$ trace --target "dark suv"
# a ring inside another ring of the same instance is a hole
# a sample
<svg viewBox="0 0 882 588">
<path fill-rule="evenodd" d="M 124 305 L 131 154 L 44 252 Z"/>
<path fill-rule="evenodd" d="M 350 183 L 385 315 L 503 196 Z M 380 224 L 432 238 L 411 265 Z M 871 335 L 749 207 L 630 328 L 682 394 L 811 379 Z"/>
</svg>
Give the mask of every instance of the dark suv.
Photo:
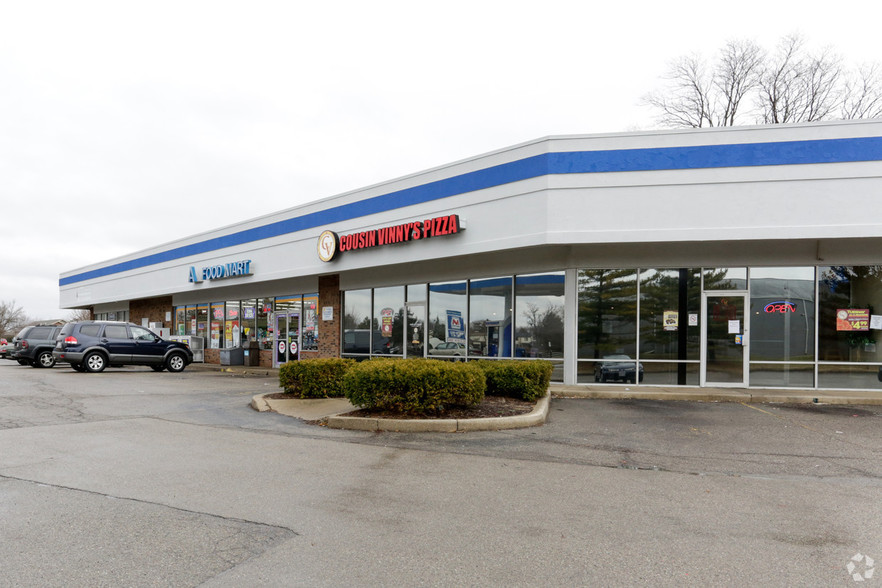
<svg viewBox="0 0 882 588">
<path fill-rule="evenodd" d="M 57 338 L 53 354 L 57 360 L 68 362 L 74 370 L 82 372 L 101 372 L 109 365 L 115 367 L 126 365 L 145 365 L 158 372 L 167 369 L 171 372 L 180 372 L 193 361 L 193 355 L 188 346 L 182 343 L 164 340 L 148 329 L 131 323 L 108 321 L 82 321 L 65 324 Z"/>
<path fill-rule="evenodd" d="M 16 360 L 22 365 L 29 365 L 33 367 L 50 368 L 54 366 L 56 362 L 53 352 L 57 336 L 62 327 L 48 325 L 37 325 L 22 330 L 16 338 L 15 346 L 11 353 L 11 357 Z"/>
</svg>

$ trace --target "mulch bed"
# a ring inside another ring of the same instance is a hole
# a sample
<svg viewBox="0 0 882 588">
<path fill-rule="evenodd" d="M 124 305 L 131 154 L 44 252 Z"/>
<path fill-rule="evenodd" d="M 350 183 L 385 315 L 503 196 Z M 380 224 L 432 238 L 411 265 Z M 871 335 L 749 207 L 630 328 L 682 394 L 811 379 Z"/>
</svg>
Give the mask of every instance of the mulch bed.
<svg viewBox="0 0 882 588">
<path fill-rule="evenodd" d="M 350 412 L 341 416 L 379 418 L 402 419 L 456 419 L 501 417 L 514 416 L 529 413 L 536 407 L 535 403 L 511 398 L 490 396 L 486 396 L 482 402 L 472 407 L 451 407 L 442 413 L 435 415 L 418 416 L 374 409 L 361 409 Z M 289 399 L 293 397 L 289 394 L 275 393 L 267 397 L 273 399 Z"/>
</svg>

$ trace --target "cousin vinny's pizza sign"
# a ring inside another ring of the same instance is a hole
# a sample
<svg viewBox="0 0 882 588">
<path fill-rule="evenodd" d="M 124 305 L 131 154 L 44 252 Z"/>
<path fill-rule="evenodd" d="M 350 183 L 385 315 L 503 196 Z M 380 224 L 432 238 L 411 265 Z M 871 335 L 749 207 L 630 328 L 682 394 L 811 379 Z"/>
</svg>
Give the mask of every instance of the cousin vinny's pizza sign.
<svg viewBox="0 0 882 588">
<path fill-rule="evenodd" d="M 339 253 L 437 237 L 460 233 L 464 228 L 461 224 L 458 215 L 453 214 L 381 228 L 341 235 L 329 230 L 324 231 L 318 238 L 318 253 L 321 260 L 327 262 L 332 261 Z"/>
</svg>

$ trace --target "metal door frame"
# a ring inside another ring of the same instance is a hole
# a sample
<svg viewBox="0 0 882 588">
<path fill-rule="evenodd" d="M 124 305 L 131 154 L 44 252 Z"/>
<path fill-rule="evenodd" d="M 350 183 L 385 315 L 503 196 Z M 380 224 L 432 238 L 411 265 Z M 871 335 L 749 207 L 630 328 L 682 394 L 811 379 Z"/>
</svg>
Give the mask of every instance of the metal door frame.
<svg viewBox="0 0 882 588">
<path fill-rule="evenodd" d="M 750 323 L 750 303 L 749 290 L 712 290 L 702 292 L 701 319 L 700 370 L 700 386 L 743 388 L 749 387 Z M 743 381 L 734 383 L 726 382 L 707 382 L 707 332 L 708 324 L 707 307 L 709 298 L 723 298 L 726 297 L 733 298 L 737 297 L 743 299 L 743 316 L 742 335 L 743 361 L 742 365 Z"/>
<path fill-rule="evenodd" d="M 271 318 L 273 329 L 273 342 L 272 349 L 273 367 L 277 368 L 283 363 L 290 361 L 299 359 L 300 353 L 302 349 L 302 315 L 301 311 L 284 311 L 272 313 Z M 279 337 L 278 320 L 284 317 L 285 321 L 286 333 L 284 342 L 285 348 L 285 362 L 281 362 L 278 360 L 279 342 Z M 296 323 L 298 332 L 296 344 L 297 344 L 296 357 L 292 357 L 288 339 L 288 335 L 292 323 L 291 319 L 296 316 L 297 318 Z"/>
</svg>

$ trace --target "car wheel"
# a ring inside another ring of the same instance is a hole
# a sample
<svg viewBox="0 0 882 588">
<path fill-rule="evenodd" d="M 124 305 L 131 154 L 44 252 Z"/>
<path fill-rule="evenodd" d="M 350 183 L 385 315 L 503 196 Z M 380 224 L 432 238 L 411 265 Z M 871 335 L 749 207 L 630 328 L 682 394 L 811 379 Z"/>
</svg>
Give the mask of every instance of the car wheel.
<svg viewBox="0 0 882 588">
<path fill-rule="evenodd" d="M 84 358 L 83 365 L 86 371 L 93 373 L 103 372 L 107 364 L 105 357 L 100 352 L 91 352 Z"/>
<path fill-rule="evenodd" d="M 160 372 L 164 370 L 165 368 L 165 366 L 161 365 L 151 365 L 150 367 L 153 371 L 158 372 Z"/>
<path fill-rule="evenodd" d="M 44 351 L 39 353 L 36 359 L 35 363 L 35 367 L 50 368 L 54 366 L 56 362 L 54 355 L 49 351 Z"/>
<path fill-rule="evenodd" d="M 171 372 L 176 373 L 184 370 L 187 364 L 185 357 L 179 353 L 174 353 L 169 356 L 166 362 L 166 367 L 170 373 Z"/>
</svg>

